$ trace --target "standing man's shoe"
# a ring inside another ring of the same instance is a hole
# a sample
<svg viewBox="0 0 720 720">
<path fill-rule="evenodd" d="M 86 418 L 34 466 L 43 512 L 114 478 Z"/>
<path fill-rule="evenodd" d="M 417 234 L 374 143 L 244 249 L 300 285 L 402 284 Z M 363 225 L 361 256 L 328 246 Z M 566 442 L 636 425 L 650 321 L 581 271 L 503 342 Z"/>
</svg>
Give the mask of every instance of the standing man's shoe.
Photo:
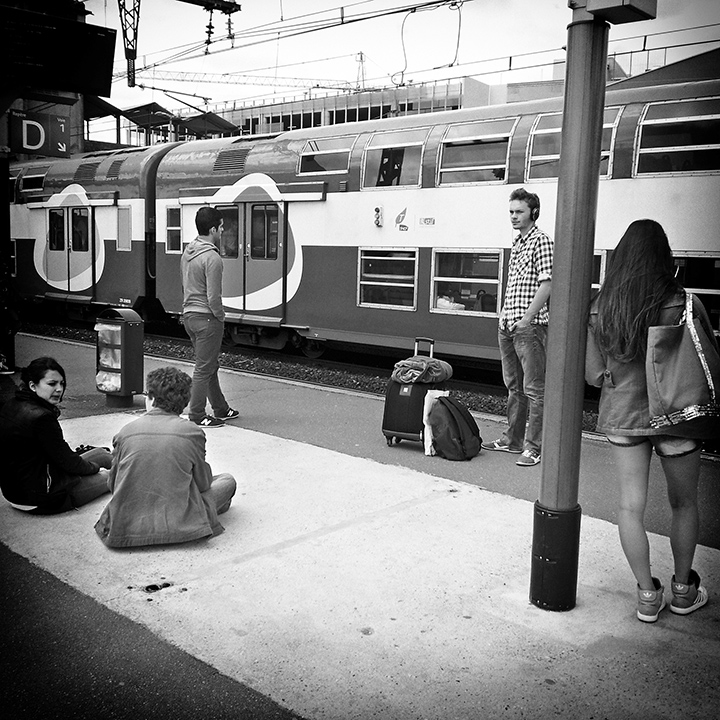
<svg viewBox="0 0 720 720">
<path fill-rule="evenodd" d="M 223 415 L 215 415 L 216 418 L 223 421 L 237 419 L 240 415 L 239 411 L 228 407 L 228 411 Z"/>
<path fill-rule="evenodd" d="M 223 420 L 207 415 L 199 420 L 193 421 L 199 426 L 203 428 L 212 428 L 224 426 L 225 424 Z"/>
<path fill-rule="evenodd" d="M 519 449 L 512 448 L 501 439 L 490 442 L 482 442 L 481 445 L 482 449 L 505 452 L 515 454 L 521 453 L 521 450 Z"/>
<path fill-rule="evenodd" d="M 536 450 L 528 449 L 523 451 L 520 457 L 516 462 L 516 465 L 523 467 L 529 467 L 534 466 L 540 463 L 541 458 L 540 454 Z"/>
</svg>

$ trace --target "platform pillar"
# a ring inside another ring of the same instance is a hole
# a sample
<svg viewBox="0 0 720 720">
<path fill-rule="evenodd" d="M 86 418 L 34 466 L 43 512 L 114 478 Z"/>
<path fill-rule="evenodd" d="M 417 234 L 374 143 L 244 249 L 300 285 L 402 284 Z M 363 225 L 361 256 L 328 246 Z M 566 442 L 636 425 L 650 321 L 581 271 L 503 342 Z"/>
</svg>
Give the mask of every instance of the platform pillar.
<svg viewBox="0 0 720 720">
<path fill-rule="evenodd" d="M 578 503 L 578 495 L 584 390 L 584 367 L 588 309 L 590 297 L 607 66 L 609 22 L 627 22 L 654 17 L 654 8 L 638 7 L 638 0 L 570 0 L 569 5 L 574 11 L 568 34 L 561 151 L 559 172 L 551 303 L 547 348 L 547 359 L 540 495 L 536 504 L 530 589 L 530 602 L 545 610 L 571 610 L 576 602 L 581 509 Z"/>
</svg>

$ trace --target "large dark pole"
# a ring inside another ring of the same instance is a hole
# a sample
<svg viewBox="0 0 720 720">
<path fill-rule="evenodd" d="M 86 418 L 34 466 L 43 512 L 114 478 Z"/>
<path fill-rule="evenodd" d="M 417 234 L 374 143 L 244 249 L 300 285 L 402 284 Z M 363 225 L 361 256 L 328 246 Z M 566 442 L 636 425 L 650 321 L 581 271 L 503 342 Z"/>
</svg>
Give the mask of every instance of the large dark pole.
<svg viewBox="0 0 720 720">
<path fill-rule="evenodd" d="M 578 502 L 586 328 L 586 315 L 590 293 L 606 78 L 606 69 L 609 26 L 605 21 L 591 18 L 573 22 L 568 28 L 568 37 L 563 120 L 556 221 L 550 322 L 548 337 L 541 489 L 535 508 L 530 601 L 547 610 L 571 610 L 575 605 L 576 597 L 581 509 Z"/>
<path fill-rule="evenodd" d="M 558 190 L 550 320 L 548 339 L 542 470 L 540 496 L 535 505 L 530 598 L 531 603 L 548 610 L 571 610 L 576 602 L 581 509 L 578 502 L 585 350 L 597 203 L 605 91 L 609 23 L 624 23 L 650 19 L 656 17 L 656 0 L 567 0 L 574 12 L 568 35 L 562 137 Z"/>
</svg>

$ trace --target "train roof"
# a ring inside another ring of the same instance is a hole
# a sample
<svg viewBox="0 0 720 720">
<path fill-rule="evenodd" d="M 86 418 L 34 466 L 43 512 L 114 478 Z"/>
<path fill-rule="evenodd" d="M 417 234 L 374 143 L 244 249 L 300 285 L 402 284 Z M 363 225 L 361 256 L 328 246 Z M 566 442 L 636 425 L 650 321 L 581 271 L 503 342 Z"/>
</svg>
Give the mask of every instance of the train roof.
<svg viewBox="0 0 720 720">
<path fill-rule="evenodd" d="M 291 140 L 295 139 L 333 137 L 385 130 L 423 127 L 474 120 L 509 117 L 563 111 L 563 96 L 542 99 L 467 108 L 415 115 L 406 115 L 397 117 L 362 121 L 338 125 L 292 130 L 281 133 L 277 136 L 277 140 Z M 720 79 L 712 79 L 642 87 L 607 86 L 605 102 L 605 106 L 625 105 L 675 99 L 684 99 L 720 95 Z"/>
</svg>

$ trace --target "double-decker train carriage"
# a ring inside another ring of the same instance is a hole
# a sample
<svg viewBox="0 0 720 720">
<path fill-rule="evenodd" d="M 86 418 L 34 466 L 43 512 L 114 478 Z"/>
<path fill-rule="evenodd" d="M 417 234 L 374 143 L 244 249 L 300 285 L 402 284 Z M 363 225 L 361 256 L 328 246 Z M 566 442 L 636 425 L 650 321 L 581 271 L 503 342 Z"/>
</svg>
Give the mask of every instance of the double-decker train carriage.
<svg viewBox="0 0 720 720">
<path fill-rule="evenodd" d="M 182 300 L 180 258 L 184 245 L 195 236 L 194 217 L 198 208 L 209 203 L 223 212 L 224 301 L 228 334 L 235 342 L 280 348 L 290 341 L 313 355 L 327 342 L 400 349 L 410 347 L 415 336 L 434 336 L 438 353 L 457 357 L 497 359 L 496 330 L 512 236 L 507 210 L 510 191 L 522 185 L 541 197 L 540 227 L 553 235 L 562 119 L 562 98 L 549 99 L 284 132 L 276 136 L 228 138 L 113 151 L 13 166 L 11 221 L 17 291 L 26 298 L 62 300 L 96 306 L 114 305 L 179 314 Z M 631 221 L 646 216 L 658 220 L 668 232 L 682 282 L 703 299 L 717 330 L 720 319 L 720 80 L 607 90 L 604 118 L 593 282 L 601 282 L 607 256 Z"/>
</svg>

